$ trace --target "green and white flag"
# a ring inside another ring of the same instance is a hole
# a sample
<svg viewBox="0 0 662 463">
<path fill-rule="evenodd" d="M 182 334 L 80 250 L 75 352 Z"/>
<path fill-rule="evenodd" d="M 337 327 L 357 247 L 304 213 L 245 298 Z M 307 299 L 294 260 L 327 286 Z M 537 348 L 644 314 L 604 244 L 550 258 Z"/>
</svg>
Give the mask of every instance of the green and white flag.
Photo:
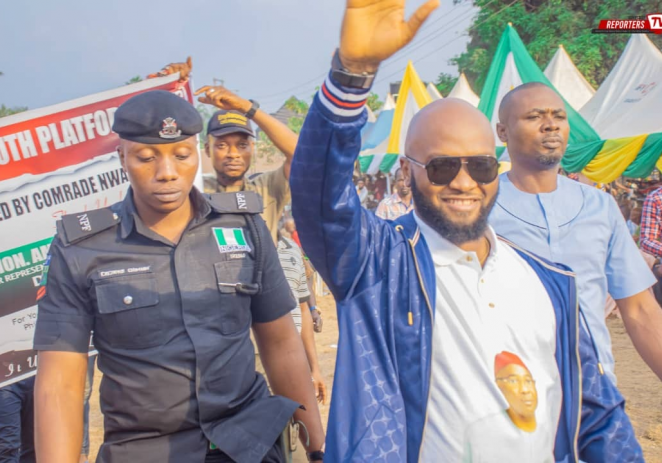
<svg viewBox="0 0 662 463">
<path fill-rule="evenodd" d="M 498 146 L 500 142 L 496 134 L 496 124 L 498 120 L 498 109 L 504 96 L 512 89 L 524 83 L 539 82 L 546 84 L 555 90 L 563 97 L 554 87 L 530 55 L 521 39 L 513 27 L 509 24 L 506 28 L 498 45 L 485 82 L 478 107 L 489 119 L 493 128 Z M 577 144 L 591 142 L 599 139 L 598 134 L 566 100 L 566 109 L 571 129 L 569 139 L 569 144 Z M 503 147 L 496 149 L 502 151 Z"/>
<path fill-rule="evenodd" d="M 656 166 L 662 170 L 662 132 L 646 133 L 643 123 L 638 126 L 643 134 L 617 138 L 601 139 L 593 126 L 564 99 L 570 130 L 568 145 L 560 166 L 569 172 L 581 172 L 594 182 L 608 183 L 613 181 L 621 175 L 634 178 L 647 177 Z M 513 88 L 523 83 L 540 82 L 549 86 L 563 96 L 550 82 L 527 51 L 520 37 L 512 26 L 508 24 L 498 45 L 485 82 L 478 108 L 489 118 L 494 129 L 498 120 L 498 108 L 504 95 Z M 628 64 L 623 72 L 627 81 L 638 74 L 633 64 Z M 497 146 L 497 153 L 501 161 L 509 161 L 506 146 Z M 589 111 L 602 88 L 595 95 L 582 109 L 583 114 Z M 633 38 L 630 43 L 646 41 L 643 37 Z M 602 87 L 606 86 L 614 71 L 612 71 Z M 606 116 L 610 123 L 614 123 L 615 117 Z M 641 63 L 649 61 L 636 58 L 636 62 Z M 641 92 L 640 85 L 633 90 Z M 628 83 L 624 88 L 633 89 Z M 654 110 L 659 112 L 659 103 Z M 621 119 L 620 128 L 625 127 Z M 606 111 L 599 111 L 603 117 Z"/>
<path fill-rule="evenodd" d="M 246 241 L 243 229 L 239 228 L 219 228 L 213 227 L 212 230 L 218 246 L 221 253 L 244 251 L 249 252 L 252 251 Z"/>
</svg>

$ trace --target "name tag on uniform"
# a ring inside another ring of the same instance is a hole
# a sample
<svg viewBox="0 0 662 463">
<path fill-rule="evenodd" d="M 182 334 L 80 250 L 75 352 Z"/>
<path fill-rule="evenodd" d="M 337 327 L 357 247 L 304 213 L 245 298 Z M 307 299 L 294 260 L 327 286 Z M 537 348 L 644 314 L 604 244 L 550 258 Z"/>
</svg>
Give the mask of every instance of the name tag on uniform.
<svg viewBox="0 0 662 463">
<path fill-rule="evenodd" d="M 212 231 L 220 252 L 223 254 L 227 253 L 246 252 L 250 252 L 251 250 L 250 246 L 248 245 L 242 228 L 221 228 L 213 227 Z"/>
<path fill-rule="evenodd" d="M 138 274 L 147 273 L 151 273 L 151 266 L 146 266 L 122 268 L 108 269 L 99 271 L 98 274 L 101 279 L 109 278 L 117 276 Z"/>
</svg>

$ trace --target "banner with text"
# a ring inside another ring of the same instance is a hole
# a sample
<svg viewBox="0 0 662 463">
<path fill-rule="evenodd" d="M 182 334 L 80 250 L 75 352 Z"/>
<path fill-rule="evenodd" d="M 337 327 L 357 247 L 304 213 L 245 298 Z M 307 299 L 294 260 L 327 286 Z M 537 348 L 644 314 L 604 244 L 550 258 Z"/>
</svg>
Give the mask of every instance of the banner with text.
<svg viewBox="0 0 662 463">
<path fill-rule="evenodd" d="M 22 113 L 0 119 L 0 388 L 33 375 L 37 365 L 36 353 L 31 349 L 37 315 L 36 297 L 43 267 L 55 229 L 56 220 L 62 215 L 108 206 L 123 199 L 128 188 L 128 179 L 121 167 L 116 151 L 119 139 L 111 129 L 115 111 L 126 100 L 140 93 L 157 89 L 170 91 L 193 103 L 191 83 L 181 84 L 175 75 L 145 81 L 49 107 Z"/>
</svg>

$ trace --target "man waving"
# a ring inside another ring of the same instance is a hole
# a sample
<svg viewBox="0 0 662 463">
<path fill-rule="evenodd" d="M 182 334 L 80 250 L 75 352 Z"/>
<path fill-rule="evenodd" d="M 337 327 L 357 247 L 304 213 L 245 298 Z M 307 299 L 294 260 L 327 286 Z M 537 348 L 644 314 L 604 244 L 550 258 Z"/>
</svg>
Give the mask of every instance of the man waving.
<svg viewBox="0 0 662 463">
<path fill-rule="evenodd" d="M 480 461 L 568 462 L 572 461 L 601 462 L 642 461 L 641 451 L 623 407 L 623 399 L 608 378 L 600 373 L 589 335 L 580 326 L 574 274 L 498 238 L 486 223 L 499 187 L 494 137 L 488 119 L 469 104 L 452 98 L 438 101 L 422 109 L 411 123 L 401 164 L 406 186 L 411 187 L 415 211 L 388 222 L 361 208 L 351 175 L 361 144 L 360 130 L 366 121 L 365 102 L 380 63 L 408 44 L 439 2 L 428 0 L 406 21 L 404 0 L 348 0 L 339 48 L 334 57 L 330 73 L 312 105 L 299 139 L 291 171 L 293 210 L 303 247 L 337 299 L 340 340 L 326 446 L 326 462 L 400 462 L 477 461 L 478 451 L 497 441 L 504 447 L 497 453 L 480 453 Z M 471 432 L 496 419 L 503 424 L 485 433 Z"/>
</svg>

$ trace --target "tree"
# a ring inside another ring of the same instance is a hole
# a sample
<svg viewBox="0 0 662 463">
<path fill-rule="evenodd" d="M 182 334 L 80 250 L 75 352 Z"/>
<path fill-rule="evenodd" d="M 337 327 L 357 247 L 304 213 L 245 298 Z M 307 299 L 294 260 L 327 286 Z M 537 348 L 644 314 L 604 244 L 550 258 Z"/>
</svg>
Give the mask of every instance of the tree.
<svg viewBox="0 0 662 463">
<path fill-rule="evenodd" d="M 200 134 L 199 141 L 200 139 L 200 149 L 204 151 L 204 145 L 207 140 L 207 128 L 208 122 L 211 118 L 216 109 L 210 106 L 203 104 L 197 104 L 196 109 L 200 115 L 203 121 L 203 130 Z"/>
<path fill-rule="evenodd" d="M 140 82 L 143 80 L 141 76 L 137 75 L 136 75 L 126 82 L 125 81 L 125 85 L 129 85 Z"/>
<path fill-rule="evenodd" d="M 8 116 L 22 112 L 26 111 L 29 109 L 26 107 L 7 107 L 3 104 L 1 105 L 0 106 L 0 117 L 4 117 Z"/>
<path fill-rule="evenodd" d="M 526 0 L 522 1 L 504 0 L 473 0 L 474 5 L 480 10 L 469 32 L 471 39 L 466 52 L 450 60 L 464 73 L 476 92 L 480 94 L 493 56 L 505 27 L 510 21 L 526 45 L 528 51 L 542 70 L 546 67 L 560 44 L 564 46 L 578 68 L 590 83 L 597 88 L 609 73 L 620 56 L 629 38 L 629 34 L 593 34 L 591 30 L 597 28 L 601 19 L 625 19 L 657 12 L 660 5 L 658 0 L 604 0 L 598 1 L 576 0 Z M 662 47 L 662 36 L 652 34 L 648 36 L 658 47 Z M 453 0 L 457 3 L 468 0 Z"/>
<path fill-rule="evenodd" d="M 454 77 L 449 74 L 445 73 L 440 73 L 435 84 L 437 89 L 443 96 L 447 96 L 456 84 L 458 77 Z"/>
<path fill-rule="evenodd" d="M 3 104 L 1 105 L 0 106 L 0 118 L 8 116 L 22 112 L 27 111 L 28 107 L 7 107 Z M 0 71 L 0 76 L 4 75 L 2 71 Z"/>
<path fill-rule="evenodd" d="M 373 92 L 371 92 L 368 97 L 367 100 L 367 105 L 372 111 L 376 113 L 377 112 L 383 107 L 384 103 L 384 102 L 379 99 L 379 95 Z"/>
<path fill-rule="evenodd" d="M 298 99 L 294 95 L 284 102 L 284 107 L 292 111 L 295 115 L 289 118 L 287 122 L 288 127 L 294 132 L 298 134 L 301 131 L 304 121 L 309 109 L 309 104 L 303 100 Z"/>
<path fill-rule="evenodd" d="M 258 158 L 266 158 L 267 163 L 271 163 L 276 156 L 283 156 L 280 152 L 275 146 L 264 132 L 261 129 L 257 134 L 257 138 L 255 142 L 256 153 Z"/>
</svg>

